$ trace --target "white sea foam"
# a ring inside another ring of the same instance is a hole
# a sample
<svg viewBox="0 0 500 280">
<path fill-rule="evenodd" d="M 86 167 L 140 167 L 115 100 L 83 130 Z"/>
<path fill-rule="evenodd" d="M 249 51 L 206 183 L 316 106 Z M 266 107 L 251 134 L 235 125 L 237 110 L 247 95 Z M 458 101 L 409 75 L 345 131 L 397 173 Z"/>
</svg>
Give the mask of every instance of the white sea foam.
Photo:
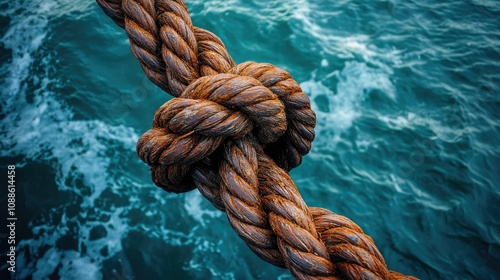
<svg viewBox="0 0 500 280">
<path fill-rule="evenodd" d="M 2 73 L 8 73 L 1 85 L 1 112 L 4 117 L 0 121 L 0 129 L 2 136 L 0 157 L 23 157 L 24 163 L 16 163 L 19 168 L 30 162 L 41 162 L 52 166 L 56 174 L 55 182 L 59 191 L 68 193 L 71 200 L 45 213 L 40 213 L 39 220 L 29 225 L 33 235 L 30 239 L 18 240 L 17 248 L 18 254 L 17 258 L 18 278 L 22 280 L 31 276 L 37 279 L 46 279 L 58 269 L 57 276 L 63 279 L 99 279 L 103 277 L 102 268 L 104 261 L 122 251 L 122 240 L 130 230 L 136 230 L 161 239 L 171 246 L 184 246 L 190 244 L 210 244 L 206 246 L 197 246 L 193 258 L 193 263 L 203 263 L 204 250 L 216 243 L 204 239 L 193 231 L 186 233 L 170 229 L 161 208 L 170 199 L 180 199 L 153 188 L 154 205 L 144 205 L 138 197 L 141 183 L 135 182 L 126 174 L 127 170 L 111 170 L 123 158 L 136 159 L 135 144 L 139 135 L 131 128 L 123 126 L 114 126 L 99 120 L 76 120 L 72 109 L 59 99 L 57 90 L 62 84 L 52 72 L 56 58 L 42 48 L 50 31 L 50 20 L 71 13 L 82 16 L 92 7 L 89 3 L 77 4 L 68 0 L 11 2 L 7 10 L 1 12 L 3 16 L 11 17 L 10 25 L 2 40 L 4 46 L 12 51 L 12 59 L 7 63 L 2 64 Z M 202 196 L 194 192 L 187 196 L 184 206 L 191 218 L 202 225 L 210 219 L 222 215 L 214 210 L 201 209 Z M 146 216 L 163 223 L 151 225 L 143 224 L 131 226 L 126 211 L 136 208 L 145 209 Z M 102 194 L 107 190 L 120 195 L 126 195 L 129 204 L 121 206 L 108 205 L 96 208 L 96 203 L 105 199 Z M 66 249 L 58 248 L 57 244 L 65 236 L 75 237 L 78 248 Z M 91 231 L 96 226 L 103 226 L 105 233 L 95 240 L 90 240 Z M 81 201 L 77 214 L 70 217 L 66 209 L 77 201 Z M 221 275 L 228 279 L 232 277 L 214 270 L 213 275 Z M 31 79 L 36 86 L 28 90 L 27 85 Z M 60 217 L 60 221 L 54 222 L 52 217 Z M 105 247 L 108 254 L 101 254 Z M 38 70 L 32 72 L 34 65 Z"/>
<path fill-rule="evenodd" d="M 374 90 L 379 90 L 383 92 L 391 99 L 395 94 L 395 90 L 390 80 L 390 74 L 384 70 L 370 67 L 365 63 L 357 62 L 347 62 L 344 68 L 340 73 L 335 75 L 338 80 L 335 93 L 314 77 L 310 80 L 301 83 L 302 89 L 309 94 L 312 101 L 312 107 L 317 116 L 317 126 L 315 130 L 318 136 L 314 143 L 313 147 L 322 149 L 326 148 L 332 150 L 340 140 L 343 133 L 350 129 L 353 125 L 353 122 L 361 116 L 363 112 L 363 104 L 368 94 Z"/>
<path fill-rule="evenodd" d="M 276 25 L 277 22 L 290 20 L 293 16 L 293 12 L 301 7 L 305 0 L 291 1 L 286 0 L 268 1 L 256 1 L 250 4 L 256 7 L 249 6 L 247 1 L 239 0 L 216 1 L 196 0 L 192 0 L 190 1 L 186 1 L 188 5 L 193 10 L 190 10 L 191 16 L 195 17 L 199 14 L 205 16 L 209 14 L 215 14 L 219 15 L 231 12 L 245 15 L 253 19 L 257 22 L 264 23 L 263 25 L 268 27 Z M 258 13 L 254 12 L 258 9 Z"/>
<path fill-rule="evenodd" d="M 389 61 L 392 64 L 399 64 L 401 51 L 394 49 L 381 49 L 372 44 L 368 35 L 361 33 L 358 34 L 341 32 L 340 30 L 336 33 L 331 27 L 325 24 L 324 19 L 336 17 L 341 9 L 333 9 L 326 11 L 319 11 L 310 7 L 313 3 L 305 0 L 293 1 L 298 4 L 293 8 L 291 17 L 297 24 L 297 32 L 302 33 L 307 32 L 305 36 L 314 38 L 313 42 L 320 45 L 320 53 L 334 55 L 343 59 L 352 59 L 359 55 L 365 62 L 373 64 L 380 68 L 386 68 Z M 337 1 L 334 5 L 343 6 L 345 1 Z M 321 15 L 317 15 L 318 11 Z"/>
<path fill-rule="evenodd" d="M 205 200 L 200 193 L 196 191 L 193 191 L 186 194 L 185 199 L 184 207 L 189 215 L 197 221 L 203 226 L 206 226 L 207 218 L 211 218 L 220 217 L 222 214 L 222 212 L 215 210 L 211 210 L 205 206 L 202 206 L 203 201 Z"/>
<path fill-rule="evenodd" d="M 341 139 L 342 135 L 352 127 L 354 122 L 363 114 L 366 99 L 371 92 L 378 91 L 385 95 L 390 100 L 396 100 L 396 90 L 391 80 L 394 66 L 400 64 L 400 52 L 392 49 L 380 49 L 372 44 L 368 35 L 364 34 L 345 34 L 341 32 L 336 33 L 330 26 L 324 24 L 323 19 L 335 16 L 336 11 L 321 11 L 322 15 L 317 15 L 317 8 L 312 8 L 313 2 L 303 0 L 294 10 L 291 17 L 295 24 L 296 33 L 311 39 L 305 41 L 310 41 L 319 46 L 318 52 L 324 56 L 320 63 L 321 67 L 329 67 L 332 56 L 345 63 L 342 70 L 335 70 L 328 74 L 319 75 L 315 72 L 310 79 L 301 83 L 302 88 L 311 98 L 313 108 L 317 115 L 317 123 L 316 132 L 318 136 L 314 142 L 313 149 L 333 149 Z M 370 139 L 362 139 L 361 144 L 365 148 L 369 145 Z M 333 5 L 345 5 L 345 2 L 338 2 Z M 337 85 L 334 90 L 330 85 Z M 334 82 L 329 80 L 334 78 Z"/>
<path fill-rule="evenodd" d="M 52 58 L 48 56 L 40 62 L 44 70 L 40 73 L 30 73 L 35 54 L 39 51 L 47 35 L 48 13 L 53 11 L 58 2 L 52 1 L 25 1 L 22 14 L 15 14 L 19 7 L 14 3 L 4 13 L 11 16 L 11 25 L 2 39 L 6 47 L 12 50 L 12 59 L 9 64 L 1 65 L 5 69 L 11 69 L 2 86 L 2 113 L 6 115 L 1 121 L 0 126 L 3 136 L 0 156 L 21 156 L 27 161 L 53 162 L 57 171 L 56 183 L 60 191 L 67 191 L 82 198 L 81 210 L 82 214 L 90 210 L 105 188 L 113 184 L 107 173 L 111 160 L 105 156 L 108 149 L 101 139 L 114 142 L 132 152 L 138 137 L 132 129 L 121 126 L 112 126 L 99 121 L 90 121 L 74 120 L 72 110 L 57 99 L 56 94 L 48 89 L 58 86 L 59 81 L 49 76 L 50 63 Z M 47 219 L 43 225 L 32 226 L 33 239 L 18 240 L 18 278 L 23 279 L 31 275 L 37 279 L 47 278 L 60 265 L 59 276 L 66 279 L 83 277 L 100 278 L 102 261 L 106 258 L 99 252 L 104 246 L 108 247 L 109 256 L 121 251 L 120 238 L 127 232 L 123 219 L 119 217 L 121 208 L 110 213 L 110 219 L 102 222 L 82 219 L 78 216 L 70 218 L 63 212 L 60 223 L 52 223 Z M 56 241 L 68 234 L 72 234 L 87 246 L 86 254 L 72 250 L 64 250 L 56 249 Z M 89 230 L 97 223 L 105 226 L 107 233 L 106 238 L 96 241 L 89 241 Z M 90 187 L 90 195 L 84 195 L 75 183 L 75 178 L 81 178 L 85 186 Z M 38 86 L 33 92 L 27 92 L 26 82 L 29 78 L 39 81 Z M 77 226 L 77 232 L 70 232 L 70 223 Z M 66 211 L 64 205 L 51 211 Z M 39 251 L 46 246 L 50 248 L 45 251 Z M 28 95 L 33 96 L 32 100 L 28 100 Z M 31 255 L 29 260 L 27 252 Z"/>
</svg>

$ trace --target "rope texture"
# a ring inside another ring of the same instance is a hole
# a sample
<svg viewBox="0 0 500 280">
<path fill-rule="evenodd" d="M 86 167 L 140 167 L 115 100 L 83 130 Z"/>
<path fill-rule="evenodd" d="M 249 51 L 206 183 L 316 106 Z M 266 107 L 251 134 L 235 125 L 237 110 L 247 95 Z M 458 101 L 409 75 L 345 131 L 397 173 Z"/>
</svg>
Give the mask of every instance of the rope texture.
<svg viewBox="0 0 500 280">
<path fill-rule="evenodd" d="M 221 40 L 209 31 L 193 26 L 187 8 L 182 0 L 96 0 L 99 6 L 116 24 L 125 29 L 129 38 L 132 52 L 151 81 L 175 97 L 158 109 L 154 117 L 152 129 L 141 136 L 137 145 L 137 152 L 140 158 L 150 166 L 154 183 L 168 192 L 183 193 L 197 188 L 216 208 L 225 211 L 234 230 L 259 257 L 275 265 L 288 268 L 297 279 L 417 279 L 388 270 L 383 258 L 371 239 L 353 221 L 321 208 L 308 207 L 287 172 L 301 163 L 302 157 L 309 152 L 314 137 L 315 115 L 311 109 L 309 99 L 286 71 L 269 64 L 250 62 L 235 65 Z"/>
</svg>

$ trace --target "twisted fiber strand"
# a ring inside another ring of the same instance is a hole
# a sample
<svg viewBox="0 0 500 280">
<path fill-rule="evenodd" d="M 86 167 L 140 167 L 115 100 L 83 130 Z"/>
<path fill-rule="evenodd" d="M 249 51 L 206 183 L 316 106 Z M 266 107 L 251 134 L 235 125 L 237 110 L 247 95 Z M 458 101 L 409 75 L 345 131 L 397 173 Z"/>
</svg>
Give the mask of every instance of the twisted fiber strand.
<svg viewBox="0 0 500 280">
<path fill-rule="evenodd" d="M 392 271 L 386 269 L 386 265 L 382 256 L 375 246 L 373 241 L 368 235 L 364 234 L 361 228 L 348 218 L 336 214 L 326 209 L 320 208 L 310 207 L 311 214 L 313 215 L 315 226 L 328 249 L 332 260 L 336 263 L 341 275 L 348 279 L 417 279 L 417 278 Z"/>
<path fill-rule="evenodd" d="M 192 24 L 185 5 L 181 2 L 169 1 L 157 1 L 156 3 L 158 8 L 157 19 L 160 29 L 159 35 L 163 44 L 161 50 L 163 60 L 165 63 L 167 76 L 170 83 L 171 93 L 175 96 L 179 96 L 187 85 L 199 77 L 198 71 L 197 46 L 197 41 L 195 37 Z"/>
<path fill-rule="evenodd" d="M 151 167 L 153 181 L 167 191 L 184 192 L 196 188 L 219 209 L 225 211 L 233 228 L 260 257 L 276 265 L 285 266 L 299 279 L 409 279 L 413 278 L 388 270 L 382 257 L 369 237 L 363 234 L 360 228 L 348 219 L 334 214 L 325 209 L 307 207 L 290 177 L 285 171 L 299 165 L 303 155 L 307 154 L 314 138 L 315 116 L 310 107 L 309 100 L 288 73 L 272 65 L 248 62 L 236 66 L 218 37 L 204 29 L 193 27 L 184 1 L 144 0 L 97 0 L 104 12 L 127 31 L 133 52 L 149 78 L 156 84 L 176 97 L 161 107 L 155 115 L 152 129 L 141 137 L 137 146 L 138 155 Z"/>
<path fill-rule="evenodd" d="M 221 195 L 230 222 L 233 228 L 236 232 L 258 256 L 265 260 L 278 266 L 285 267 L 284 261 L 276 243 L 276 237 L 269 224 L 267 215 L 262 206 L 261 199 L 259 195 L 258 166 L 257 155 L 253 142 L 248 135 L 247 137 L 231 140 L 226 143 L 222 161 L 219 168 L 221 177 Z"/>
<path fill-rule="evenodd" d="M 264 207 L 269 212 L 269 220 L 271 227 L 278 237 L 277 240 L 278 246 L 287 266 L 296 277 L 300 279 L 306 279 L 312 276 L 323 278 L 334 279 L 336 274 L 335 267 L 331 261 L 326 247 L 320 239 L 308 208 L 287 172 L 277 166 L 272 159 L 267 156 L 262 152 L 258 152 L 260 193 Z"/>
<path fill-rule="evenodd" d="M 161 88 L 166 91 L 170 90 L 168 78 L 165 74 L 165 65 L 159 54 L 161 50 L 161 41 L 159 40 L 158 29 L 156 23 L 156 12 L 155 7 L 151 1 L 145 0 L 123 0 L 122 5 L 124 17 L 124 21 L 123 25 L 130 40 L 131 51 L 140 63 L 142 68 L 150 80 Z M 119 22 L 120 18 L 114 18 L 115 22 Z M 99 0 L 98 2 L 104 2 Z"/>
<path fill-rule="evenodd" d="M 228 72 L 234 66 L 234 62 L 232 58 L 227 51 L 222 41 L 214 34 L 204 29 L 195 27 L 194 30 L 196 38 L 198 43 L 198 58 L 200 65 L 199 72 L 201 76 L 205 76 L 212 75 L 219 73 L 224 73 Z"/>
</svg>

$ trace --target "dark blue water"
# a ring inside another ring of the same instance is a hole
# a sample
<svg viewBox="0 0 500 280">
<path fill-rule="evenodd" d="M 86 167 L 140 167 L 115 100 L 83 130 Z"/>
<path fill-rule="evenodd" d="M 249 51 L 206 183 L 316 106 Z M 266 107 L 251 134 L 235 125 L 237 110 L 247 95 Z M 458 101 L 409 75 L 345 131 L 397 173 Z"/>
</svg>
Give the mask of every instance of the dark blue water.
<svg viewBox="0 0 500 280">
<path fill-rule="evenodd" d="M 425 279 L 500 279 L 500 12 L 500 2 L 495 0 L 431 1 L 315 1 L 309 0 L 245 1 L 187 0 L 194 24 L 219 34 L 237 63 L 249 60 L 272 63 L 289 71 L 311 98 L 318 120 L 312 151 L 291 174 L 308 204 L 327 208 L 355 221 L 374 239 L 390 269 Z M 6 173 L 8 164 L 16 164 L 17 206 L 17 272 L 9 276 L 19 279 L 196 279 L 290 279 L 290 273 L 266 263 L 254 255 L 232 230 L 224 214 L 216 210 L 196 191 L 182 195 L 168 194 L 153 186 L 147 167 L 135 155 L 135 143 L 139 136 L 149 129 L 154 111 L 170 97 L 150 83 L 131 54 L 125 33 L 103 14 L 93 1 L 48 0 L 1 0 L 0 5 L 0 91 L 1 171 Z M 6 179 L 1 184 L 1 207 L 7 209 Z M 7 275 L 5 262 L 6 242 L 1 239 L 2 275 Z"/>
</svg>

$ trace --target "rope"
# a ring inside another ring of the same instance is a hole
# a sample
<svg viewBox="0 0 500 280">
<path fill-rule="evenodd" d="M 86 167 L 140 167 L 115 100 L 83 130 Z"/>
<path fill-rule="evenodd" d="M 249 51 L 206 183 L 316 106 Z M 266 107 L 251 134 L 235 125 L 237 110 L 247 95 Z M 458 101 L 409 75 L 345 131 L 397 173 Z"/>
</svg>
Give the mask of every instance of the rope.
<svg viewBox="0 0 500 280">
<path fill-rule="evenodd" d="M 383 258 L 371 239 L 353 221 L 321 208 L 307 207 L 288 172 L 301 163 L 302 157 L 309 152 L 314 135 L 315 115 L 310 106 L 310 101 L 289 73 L 273 65 L 251 62 L 235 65 L 221 40 L 209 31 L 193 26 L 187 8 L 182 0 L 96 0 L 104 12 L 116 23 L 125 30 L 129 38 L 132 52 L 151 81 L 175 97 L 158 109 L 154 117 L 152 129 L 142 135 L 137 143 L 137 153 L 150 167 L 154 183 L 168 192 L 183 193 L 197 188 L 216 208 L 226 212 L 232 228 L 260 258 L 277 266 L 288 268 L 297 279 L 417 279 L 388 270 Z"/>
</svg>

